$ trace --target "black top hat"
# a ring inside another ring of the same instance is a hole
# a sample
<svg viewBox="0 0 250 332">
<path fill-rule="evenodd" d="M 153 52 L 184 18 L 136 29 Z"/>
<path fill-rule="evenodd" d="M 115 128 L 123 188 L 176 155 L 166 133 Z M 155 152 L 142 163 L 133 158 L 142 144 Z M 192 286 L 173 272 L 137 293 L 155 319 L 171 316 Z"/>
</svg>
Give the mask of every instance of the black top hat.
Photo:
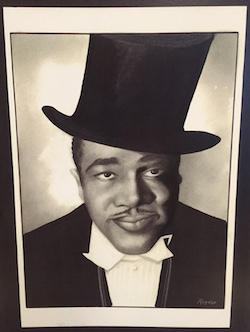
<svg viewBox="0 0 250 332">
<path fill-rule="evenodd" d="M 173 154 L 181 154 L 195 152 L 207 149 L 215 145 L 220 141 L 219 137 L 205 132 L 193 131 L 184 131 L 184 122 L 213 38 L 211 34 L 97 34 L 91 35 L 85 73 L 81 95 L 75 113 L 71 116 L 64 115 L 51 106 L 46 106 L 42 108 L 46 116 L 59 128 L 71 135 L 95 142 L 136 151 Z"/>
</svg>

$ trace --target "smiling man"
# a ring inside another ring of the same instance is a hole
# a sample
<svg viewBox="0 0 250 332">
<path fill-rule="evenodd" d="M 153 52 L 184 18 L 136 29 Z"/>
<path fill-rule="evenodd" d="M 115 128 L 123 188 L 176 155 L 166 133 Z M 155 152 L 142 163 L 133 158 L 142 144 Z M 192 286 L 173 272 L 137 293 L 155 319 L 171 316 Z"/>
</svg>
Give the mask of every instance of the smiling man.
<svg viewBox="0 0 250 332">
<path fill-rule="evenodd" d="M 82 158 L 76 163 L 80 163 L 79 171 L 80 179 L 80 188 L 84 202 L 92 219 L 99 229 L 114 246 L 120 252 L 133 255 L 136 254 L 141 254 L 149 251 L 159 237 L 163 228 L 172 217 L 176 204 L 178 196 L 179 178 L 178 168 L 179 164 L 179 157 L 167 155 L 141 153 L 118 148 L 111 147 L 91 142 L 81 140 L 78 144 L 83 151 Z"/>
<path fill-rule="evenodd" d="M 220 141 L 218 136 L 204 132 L 188 132 L 183 129 L 185 119 L 213 38 L 210 34 L 109 34 L 105 35 L 91 35 L 85 74 L 82 91 L 76 111 L 70 118 L 48 105 L 42 109 L 51 122 L 64 131 L 73 136 L 72 150 L 76 168 L 74 172 L 84 204 L 68 215 L 26 235 L 24 241 L 27 304 L 32 307 L 55 306 L 130 306 L 159 307 L 199 307 L 206 302 L 206 307 L 222 308 L 224 301 L 224 285 L 226 230 L 224 222 L 179 203 L 178 198 L 181 177 L 179 173 L 180 155 L 204 150 L 212 147 Z"/>
</svg>

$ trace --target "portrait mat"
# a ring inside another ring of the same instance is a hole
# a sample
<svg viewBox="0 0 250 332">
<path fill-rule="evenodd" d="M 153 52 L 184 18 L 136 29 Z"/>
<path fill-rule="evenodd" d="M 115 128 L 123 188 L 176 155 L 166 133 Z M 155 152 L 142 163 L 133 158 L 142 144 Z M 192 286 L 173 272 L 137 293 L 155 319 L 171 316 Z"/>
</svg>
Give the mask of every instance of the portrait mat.
<svg viewBox="0 0 250 332">
<path fill-rule="evenodd" d="M 23 327 L 66 326 L 143 326 L 166 327 L 228 327 L 230 322 L 232 283 L 234 230 L 236 192 L 239 136 L 240 130 L 240 119 L 244 52 L 246 7 L 209 7 L 183 8 L 95 8 L 90 9 L 56 8 L 4 8 L 4 17 L 6 44 L 9 99 L 11 123 L 11 132 L 15 194 L 16 224 L 18 264 L 20 295 L 21 321 Z M 74 34 L 105 33 L 135 33 L 200 32 L 237 33 L 238 39 L 236 83 L 234 93 L 234 108 L 233 130 L 230 172 L 230 182 L 228 219 L 228 240 L 226 286 L 225 309 L 180 309 L 130 308 L 26 308 L 22 240 L 23 229 L 22 220 L 22 203 L 20 195 L 20 153 L 18 143 L 18 121 L 15 114 L 17 113 L 13 77 L 15 77 L 12 66 L 11 35 L 23 33 L 28 34 Z M 130 17 L 129 27 L 127 23 L 127 17 Z M 180 20 L 172 20 L 176 16 Z"/>
</svg>

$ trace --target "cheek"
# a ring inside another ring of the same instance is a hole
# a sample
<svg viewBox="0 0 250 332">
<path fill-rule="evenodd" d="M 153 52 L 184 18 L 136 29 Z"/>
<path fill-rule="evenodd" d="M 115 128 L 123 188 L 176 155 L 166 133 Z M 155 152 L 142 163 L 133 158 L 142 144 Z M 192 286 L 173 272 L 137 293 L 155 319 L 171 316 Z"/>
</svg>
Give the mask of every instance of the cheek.
<svg viewBox="0 0 250 332">
<path fill-rule="evenodd" d="M 170 193 L 170 189 L 166 185 L 159 181 L 155 183 L 151 183 L 150 186 L 151 191 L 153 192 L 156 198 L 156 202 L 160 205 L 163 205 L 168 202 L 169 199 L 171 194 Z"/>
<path fill-rule="evenodd" d="M 99 182 L 90 182 L 84 184 L 83 189 L 84 200 L 87 207 L 93 213 L 95 213 L 107 211 L 108 208 L 113 201 L 113 197 L 112 190 L 110 190 L 103 185 L 102 184 L 101 186 Z"/>
</svg>

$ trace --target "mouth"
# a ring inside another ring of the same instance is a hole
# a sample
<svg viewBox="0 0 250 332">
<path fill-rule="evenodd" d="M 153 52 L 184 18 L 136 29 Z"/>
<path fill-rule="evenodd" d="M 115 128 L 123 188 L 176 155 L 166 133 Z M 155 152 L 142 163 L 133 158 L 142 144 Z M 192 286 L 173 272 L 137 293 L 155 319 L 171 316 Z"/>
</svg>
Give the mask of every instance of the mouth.
<svg viewBox="0 0 250 332">
<path fill-rule="evenodd" d="M 135 216 L 126 215 L 113 218 L 112 219 L 113 222 L 118 226 L 122 228 L 127 231 L 134 232 L 136 232 L 141 231 L 145 229 L 157 218 L 157 214 L 153 214 L 149 213 L 151 214 L 139 214 Z"/>
</svg>

